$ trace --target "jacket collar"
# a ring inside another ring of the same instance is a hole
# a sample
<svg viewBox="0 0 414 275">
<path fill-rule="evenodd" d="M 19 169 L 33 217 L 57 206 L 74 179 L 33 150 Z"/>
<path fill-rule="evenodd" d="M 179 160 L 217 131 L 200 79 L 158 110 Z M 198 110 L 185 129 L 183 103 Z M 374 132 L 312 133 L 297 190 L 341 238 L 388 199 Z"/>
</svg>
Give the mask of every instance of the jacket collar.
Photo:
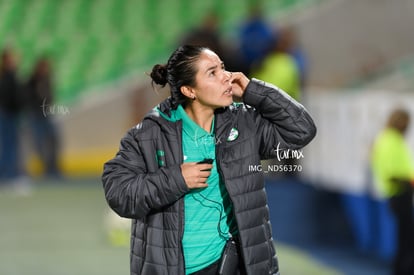
<svg viewBox="0 0 414 275">
<path fill-rule="evenodd" d="M 163 101 L 162 102 L 158 104 L 156 108 L 164 114 L 170 117 L 171 115 L 171 110 L 177 109 L 173 107 L 173 101 L 171 97 L 169 97 Z"/>
<path fill-rule="evenodd" d="M 161 128 L 165 128 L 169 129 L 173 128 L 176 129 L 176 122 L 173 122 L 172 113 L 171 111 L 174 110 L 171 97 L 169 97 L 160 103 L 146 115 L 144 119 L 150 119 L 159 124 Z M 229 107 L 218 108 L 215 112 L 214 127 L 214 132 L 217 138 L 221 137 L 226 138 L 229 134 L 231 127 L 229 129 L 228 123 L 233 124 L 234 119 L 232 119 L 232 112 L 229 112 L 229 108 L 231 109 L 233 107 L 232 105 Z M 160 112 L 161 112 L 165 115 L 161 116 Z"/>
<path fill-rule="evenodd" d="M 228 107 L 224 108 L 216 109 L 215 114 L 215 130 L 214 128 L 216 138 L 217 140 L 224 141 L 226 140 L 229 134 L 231 127 L 229 127 L 229 124 L 233 124 L 234 120 L 232 117 L 232 113 L 230 112 Z M 220 144 L 220 142 L 217 143 Z"/>
</svg>

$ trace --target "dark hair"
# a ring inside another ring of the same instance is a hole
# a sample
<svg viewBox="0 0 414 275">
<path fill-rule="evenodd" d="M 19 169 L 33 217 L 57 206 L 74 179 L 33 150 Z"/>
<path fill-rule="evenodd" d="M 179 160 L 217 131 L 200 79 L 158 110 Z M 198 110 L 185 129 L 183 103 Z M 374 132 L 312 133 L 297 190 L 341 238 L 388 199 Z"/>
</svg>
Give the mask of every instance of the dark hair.
<svg viewBox="0 0 414 275">
<path fill-rule="evenodd" d="M 387 125 L 389 128 L 393 128 L 403 133 L 405 132 L 408 126 L 410 119 L 410 115 L 408 111 L 404 109 L 400 108 L 398 108 L 393 110 L 389 116 L 388 120 Z"/>
<path fill-rule="evenodd" d="M 153 82 L 164 87 L 167 83 L 169 84 L 173 106 L 175 108 L 180 104 L 186 103 L 187 99 L 181 92 L 180 88 L 183 86 L 195 86 L 195 77 L 197 70 L 195 63 L 199 58 L 201 52 L 207 49 L 206 47 L 185 45 L 178 48 L 171 55 L 167 63 L 162 65 L 158 64 L 154 66 L 150 75 Z"/>
<path fill-rule="evenodd" d="M 8 70 L 8 64 L 6 63 L 10 62 L 8 60 L 12 54 L 12 53 L 11 49 L 7 48 L 3 48 L 1 52 L 0 69 L 0 74 Z"/>
</svg>

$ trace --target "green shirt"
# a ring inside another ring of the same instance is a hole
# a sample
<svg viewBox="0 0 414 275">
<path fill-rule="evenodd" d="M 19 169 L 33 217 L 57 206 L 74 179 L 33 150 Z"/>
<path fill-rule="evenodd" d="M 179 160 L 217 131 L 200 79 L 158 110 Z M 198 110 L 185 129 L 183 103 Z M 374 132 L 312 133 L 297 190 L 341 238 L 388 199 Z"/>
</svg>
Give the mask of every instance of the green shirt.
<svg viewBox="0 0 414 275">
<path fill-rule="evenodd" d="M 232 207 L 224 207 L 224 202 L 229 201 L 228 194 L 218 173 L 216 161 L 214 161 L 210 176 L 207 180 L 208 187 L 201 189 L 193 189 L 184 196 L 185 214 L 185 220 L 184 233 L 182 241 L 186 271 L 186 275 L 202 269 L 215 262 L 220 258 L 227 239 L 230 237 L 229 231 L 229 227 L 227 223 L 228 214 L 232 211 Z M 189 117 L 181 105 L 179 105 L 176 110 L 171 111 L 171 115 L 168 119 L 173 121 L 182 120 L 183 125 L 182 140 L 182 145 L 184 157 L 184 162 L 197 162 L 207 158 L 215 159 L 215 149 L 214 118 L 210 134 L 202 128 Z"/>
<path fill-rule="evenodd" d="M 408 147 L 404 140 L 403 136 L 395 129 L 385 129 L 377 138 L 374 144 L 372 156 L 372 168 L 377 188 L 381 196 L 385 198 L 391 197 L 400 193 L 402 189 L 398 183 L 392 182 L 390 178 L 394 178 L 410 180 L 414 179 L 414 170 L 413 161 Z"/>
</svg>

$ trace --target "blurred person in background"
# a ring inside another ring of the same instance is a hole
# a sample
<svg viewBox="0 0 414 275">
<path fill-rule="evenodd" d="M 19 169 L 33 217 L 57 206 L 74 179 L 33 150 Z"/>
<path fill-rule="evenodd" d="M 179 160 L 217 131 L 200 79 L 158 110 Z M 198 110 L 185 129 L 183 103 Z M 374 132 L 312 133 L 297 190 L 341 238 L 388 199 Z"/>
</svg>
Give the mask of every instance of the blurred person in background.
<svg viewBox="0 0 414 275">
<path fill-rule="evenodd" d="M 297 29 L 293 26 L 289 26 L 285 28 L 285 35 L 287 35 L 289 40 L 290 40 L 290 48 L 289 52 L 294 59 L 297 66 L 298 72 L 299 70 L 300 87 L 300 91 L 303 93 L 306 87 L 308 75 L 308 62 L 306 54 L 304 50 L 301 46 L 298 40 Z"/>
<path fill-rule="evenodd" d="M 225 43 L 220 36 L 220 17 L 216 12 L 212 11 L 212 12 L 207 13 L 203 20 L 202 19 L 201 25 L 189 31 L 179 43 L 181 45 L 189 45 L 206 47 L 218 54 L 216 55 L 222 56 L 227 68 L 230 70 L 239 71 L 243 71 L 247 70 L 246 65 L 239 50 L 238 49 L 238 45 L 234 45 L 234 41 L 231 43 Z"/>
<path fill-rule="evenodd" d="M 166 64 L 154 66 L 151 75 L 153 83 L 170 87 L 171 96 L 156 107 L 135 127 L 131 129 L 121 141 L 120 149 L 116 156 L 105 164 L 102 180 L 106 198 L 110 207 L 121 216 L 133 219 L 131 235 L 131 274 L 153 275 L 160 274 L 227 274 L 280 274 L 274 246 L 264 185 L 263 173 L 249 171 L 249 165 L 260 165 L 260 159 L 276 157 L 276 147 L 281 143 L 283 147 L 293 149 L 302 147 L 312 140 L 316 132 L 315 125 L 304 107 L 275 86 L 256 79 L 249 80 L 242 72 L 228 72 L 218 55 L 208 48 L 193 46 L 182 46 L 173 52 Z M 233 103 L 233 96 L 241 98 L 244 103 Z"/>
<path fill-rule="evenodd" d="M 21 174 L 21 166 L 19 160 L 20 148 L 18 130 L 19 120 L 19 116 L 22 109 L 21 88 L 17 74 L 17 65 L 16 58 L 13 51 L 10 49 L 4 49 L 1 54 L 0 73 L 0 180 L 12 180 L 18 178 Z"/>
<path fill-rule="evenodd" d="M 271 49 L 272 44 L 277 40 L 277 34 L 268 24 L 264 18 L 261 6 L 257 3 L 253 3 L 249 8 L 249 14 L 247 19 L 242 26 L 240 30 L 240 43 L 241 51 L 244 61 L 246 64 L 247 69 L 244 73 L 250 76 L 251 69 L 257 64 L 262 62 L 263 58 L 268 54 Z"/>
<path fill-rule="evenodd" d="M 409 114 L 406 110 L 400 109 L 396 109 L 390 115 L 385 129 L 379 134 L 374 143 L 372 155 L 372 168 L 377 188 L 379 192 L 380 196 L 388 200 L 388 204 L 395 218 L 397 229 L 397 252 L 394 260 L 393 275 L 410 275 L 414 274 L 414 227 L 413 204 L 414 168 L 414 162 L 408 146 L 404 139 L 410 120 Z"/>
<path fill-rule="evenodd" d="M 296 100 L 299 101 L 301 96 L 300 94 L 301 84 L 300 73 L 298 65 L 295 59 L 291 54 L 294 45 L 293 34 L 290 28 L 280 28 L 278 39 L 273 44 L 271 51 L 262 61 L 257 68 L 253 69 L 252 76 L 276 85 L 286 92 Z"/>
<path fill-rule="evenodd" d="M 202 19 L 201 25 L 189 31 L 184 37 L 180 43 L 180 45 L 187 45 L 202 46 L 210 48 L 211 50 L 215 52 L 219 55 L 223 55 L 223 48 L 219 33 L 219 18 L 216 12 L 211 12 L 207 13 L 203 20 Z"/>
<path fill-rule="evenodd" d="M 50 60 L 46 57 L 40 57 L 34 65 L 33 70 L 26 83 L 24 88 L 26 103 L 26 109 L 31 129 L 36 153 L 37 153 L 44 167 L 44 175 L 47 177 L 58 178 L 61 174 L 58 165 L 58 153 L 59 143 L 57 130 L 54 122 L 51 116 L 50 108 L 53 108 L 54 100 L 54 91 Z"/>
</svg>

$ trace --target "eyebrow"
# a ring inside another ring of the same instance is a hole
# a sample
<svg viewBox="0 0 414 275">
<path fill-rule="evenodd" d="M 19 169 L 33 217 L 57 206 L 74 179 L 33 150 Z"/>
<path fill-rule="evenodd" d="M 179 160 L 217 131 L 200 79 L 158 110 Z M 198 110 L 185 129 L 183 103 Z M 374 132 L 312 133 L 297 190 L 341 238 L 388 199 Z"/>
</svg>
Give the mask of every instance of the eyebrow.
<svg viewBox="0 0 414 275">
<path fill-rule="evenodd" d="M 217 68 L 218 68 L 218 65 L 214 65 L 212 66 L 207 69 L 206 68 L 206 72 L 208 72 Z M 224 66 L 224 62 L 222 62 L 220 64 L 222 68 Z"/>
</svg>

